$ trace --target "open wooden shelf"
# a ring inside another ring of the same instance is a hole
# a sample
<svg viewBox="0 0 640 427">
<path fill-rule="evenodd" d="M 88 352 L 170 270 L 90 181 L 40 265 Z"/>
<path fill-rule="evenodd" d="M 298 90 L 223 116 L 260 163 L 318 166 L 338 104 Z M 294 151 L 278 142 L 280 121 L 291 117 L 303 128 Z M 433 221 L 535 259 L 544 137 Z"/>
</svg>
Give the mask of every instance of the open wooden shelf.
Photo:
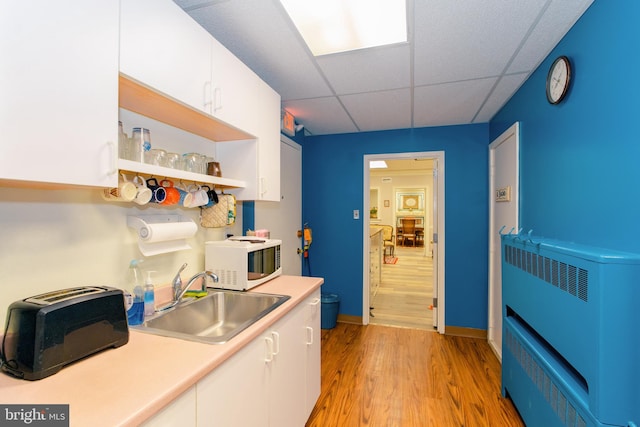
<svg viewBox="0 0 640 427">
<path fill-rule="evenodd" d="M 120 107 L 180 129 L 216 142 L 254 139 L 255 137 L 224 122 L 202 111 L 196 109 L 157 91 L 127 76 L 120 74 L 119 81 L 119 103 Z"/>
</svg>

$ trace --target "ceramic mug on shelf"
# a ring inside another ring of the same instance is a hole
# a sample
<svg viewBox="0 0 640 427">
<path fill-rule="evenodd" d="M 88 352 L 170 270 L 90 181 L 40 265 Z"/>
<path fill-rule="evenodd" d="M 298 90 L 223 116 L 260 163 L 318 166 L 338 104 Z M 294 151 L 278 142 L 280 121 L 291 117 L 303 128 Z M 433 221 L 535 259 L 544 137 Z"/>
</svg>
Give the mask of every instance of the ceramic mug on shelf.
<svg viewBox="0 0 640 427">
<path fill-rule="evenodd" d="M 180 199 L 180 193 L 177 188 L 174 187 L 173 181 L 165 179 L 160 182 L 160 185 L 164 188 L 166 192 L 166 196 L 165 200 L 161 202 L 164 205 L 174 205 L 178 203 Z"/>
<path fill-rule="evenodd" d="M 184 201 L 189 192 L 182 182 L 179 182 L 175 187 L 178 191 L 180 193 L 180 197 L 178 203 L 180 206 L 184 206 Z"/>
<path fill-rule="evenodd" d="M 210 186 L 202 186 L 207 188 L 207 195 L 209 200 L 205 207 L 209 207 L 213 206 L 218 203 L 219 199 L 218 200 L 218 195 L 214 188 L 212 189 L 208 187 Z"/>
<path fill-rule="evenodd" d="M 136 195 L 137 191 L 136 185 L 127 180 L 125 175 L 121 174 L 123 178 L 119 182 L 118 187 L 107 188 L 103 189 L 103 193 L 102 195 L 105 200 L 111 201 L 115 201 L 128 202 L 133 201 Z"/>
<path fill-rule="evenodd" d="M 148 188 L 145 180 L 140 176 L 135 176 L 133 182 L 137 188 L 137 192 L 136 196 L 133 201 L 140 205 L 144 205 L 150 202 L 153 196 L 152 190 Z"/>
<path fill-rule="evenodd" d="M 189 192 L 186 196 L 184 200 L 184 207 L 192 208 L 206 205 L 210 201 L 206 190 L 199 186 L 196 187 L 192 186 Z"/>
<path fill-rule="evenodd" d="M 152 197 L 150 202 L 155 203 L 162 203 L 166 198 L 166 189 L 159 184 L 156 178 L 150 178 L 146 180 L 148 188 L 152 191 Z"/>
</svg>

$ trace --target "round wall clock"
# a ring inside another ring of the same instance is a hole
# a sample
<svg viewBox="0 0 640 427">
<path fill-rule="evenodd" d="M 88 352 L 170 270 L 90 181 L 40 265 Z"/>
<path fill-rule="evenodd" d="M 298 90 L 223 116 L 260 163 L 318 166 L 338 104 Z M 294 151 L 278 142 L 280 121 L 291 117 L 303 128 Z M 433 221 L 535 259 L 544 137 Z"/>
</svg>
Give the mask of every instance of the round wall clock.
<svg viewBox="0 0 640 427">
<path fill-rule="evenodd" d="M 548 101 L 552 104 L 557 104 L 563 100 L 567 93 L 570 84 L 571 76 L 571 66 L 568 57 L 564 56 L 560 56 L 554 61 L 549 70 L 546 83 L 546 93 Z"/>
</svg>

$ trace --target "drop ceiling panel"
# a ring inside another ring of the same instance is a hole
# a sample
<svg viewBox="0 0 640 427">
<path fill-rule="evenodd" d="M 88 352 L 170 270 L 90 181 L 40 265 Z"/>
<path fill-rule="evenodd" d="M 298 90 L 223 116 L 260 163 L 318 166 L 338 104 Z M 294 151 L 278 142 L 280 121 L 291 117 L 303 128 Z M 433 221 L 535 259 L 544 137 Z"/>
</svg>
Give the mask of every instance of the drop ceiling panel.
<svg viewBox="0 0 640 427">
<path fill-rule="evenodd" d="M 414 100 L 414 127 L 438 126 L 454 124 L 471 123 L 473 118 L 479 110 L 497 80 L 495 77 L 485 79 L 428 86 L 415 87 Z"/>
<path fill-rule="evenodd" d="M 212 35 L 248 66 L 285 99 L 295 99 L 328 96 L 332 93 L 319 71 L 309 51 L 296 32 L 290 28 L 291 23 L 279 8 L 279 3 L 265 0 L 243 0 L 241 1 L 205 2 L 208 6 L 189 10 L 189 14 Z M 179 0 L 177 4 L 182 4 L 185 0 Z"/>
<path fill-rule="evenodd" d="M 456 81 L 500 75 L 504 70 L 533 23 L 547 0 L 508 1 L 500 0 L 489 0 L 470 2 L 443 0 L 416 1 L 415 8 L 415 85 L 421 85 Z"/>
<path fill-rule="evenodd" d="M 358 51 L 318 57 L 317 62 L 330 84 L 337 94 L 348 94 L 402 88 L 408 88 L 410 84 L 410 46 L 405 43 L 400 45 L 359 50 Z"/>
<path fill-rule="evenodd" d="M 366 131 L 392 129 L 411 128 L 411 92 L 408 88 L 395 90 L 374 92 L 340 96 L 340 99 L 360 130 Z"/>
<path fill-rule="evenodd" d="M 487 100 L 474 120 L 474 123 L 484 123 L 489 121 L 506 103 L 524 82 L 528 76 L 527 72 L 505 76 L 503 76 L 498 82 Z"/>
<path fill-rule="evenodd" d="M 559 42 L 589 6 L 592 4 L 593 0 L 564 0 L 553 2 L 547 9 L 516 56 L 508 69 L 508 73 L 514 73 L 534 70 Z"/>
<path fill-rule="evenodd" d="M 293 114 L 296 118 L 296 122 L 304 124 L 306 131 L 314 135 L 340 133 L 348 133 L 357 132 L 358 130 L 353 122 L 336 97 L 326 97 L 320 98 L 300 100 L 291 100 L 283 102 L 283 108 Z"/>
</svg>

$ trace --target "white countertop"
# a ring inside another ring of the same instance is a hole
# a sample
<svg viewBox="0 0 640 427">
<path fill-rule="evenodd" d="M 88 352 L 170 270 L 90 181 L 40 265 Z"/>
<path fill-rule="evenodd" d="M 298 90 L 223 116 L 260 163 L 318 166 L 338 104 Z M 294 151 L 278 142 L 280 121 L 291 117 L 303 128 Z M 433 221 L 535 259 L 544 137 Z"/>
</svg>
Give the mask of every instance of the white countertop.
<svg viewBox="0 0 640 427">
<path fill-rule="evenodd" d="M 155 414 L 251 341 L 302 301 L 323 283 L 323 278 L 291 276 L 282 276 L 253 289 L 251 291 L 288 295 L 292 297 L 284 304 L 223 345 L 212 345 L 153 335 L 131 330 L 129 343 L 119 348 L 106 350 L 68 366 L 52 376 L 36 381 L 20 380 L 0 372 L 0 404 L 70 404 L 70 426 L 136 426 Z"/>
</svg>

